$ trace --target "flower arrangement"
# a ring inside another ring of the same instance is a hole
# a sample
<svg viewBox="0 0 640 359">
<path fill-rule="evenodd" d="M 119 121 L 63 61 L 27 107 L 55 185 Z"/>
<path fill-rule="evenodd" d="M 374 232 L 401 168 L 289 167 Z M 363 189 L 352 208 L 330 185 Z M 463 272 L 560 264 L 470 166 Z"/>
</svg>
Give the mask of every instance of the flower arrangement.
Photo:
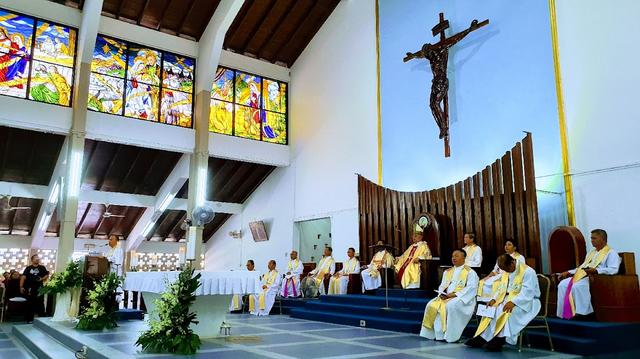
<svg viewBox="0 0 640 359">
<path fill-rule="evenodd" d="M 95 330 L 110 329 L 116 327 L 115 312 L 117 309 L 115 298 L 116 294 L 116 289 L 122 284 L 122 278 L 115 273 L 110 273 L 97 283 L 94 289 L 89 291 L 87 298 L 90 306 L 79 316 L 79 321 L 76 328 L 82 330 Z"/>
<path fill-rule="evenodd" d="M 62 272 L 53 274 L 49 280 L 40 288 L 39 293 L 42 295 L 46 294 L 53 295 L 63 293 L 73 288 L 81 287 L 82 283 L 82 270 L 78 261 L 70 261 Z"/>
<path fill-rule="evenodd" d="M 171 284 L 167 283 L 167 290 L 155 301 L 156 309 L 149 322 L 149 329 L 141 334 L 135 344 L 142 347 L 143 351 L 176 353 L 186 355 L 195 354 L 201 344 L 200 337 L 189 327 L 192 323 L 197 325 L 196 314 L 190 311 L 190 307 L 196 299 L 195 292 L 200 285 L 200 274 L 194 275 L 194 270 L 189 266 L 178 275 L 178 280 Z"/>
</svg>

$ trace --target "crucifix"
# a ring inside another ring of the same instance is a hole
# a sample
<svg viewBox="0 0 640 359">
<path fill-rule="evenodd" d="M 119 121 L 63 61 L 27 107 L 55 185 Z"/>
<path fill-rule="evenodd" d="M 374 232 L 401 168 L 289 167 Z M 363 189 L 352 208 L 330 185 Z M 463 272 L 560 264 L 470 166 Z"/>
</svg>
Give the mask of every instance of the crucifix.
<svg viewBox="0 0 640 359">
<path fill-rule="evenodd" d="M 430 101 L 430 108 L 437 124 L 440 130 L 439 138 L 444 139 L 445 151 L 445 157 L 450 157 L 449 132 L 448 103 L 448 91 L 449 85 L 447 75 L 448 52 L 450 48 L 471 32 L 489 23 L 488 19 L 481 22 L 477 20 L 473 20 L 469 28 L 454 35 L 447 38 L 444 31 L 449 28 L 449 21 L 444 19 L 444 13 L 439 13 L 439 23 L 432 28 L 432 32 L 433 36 L 440 35 L 440 41 L 434 44 L 427 43 L 422 46 L 421 50 L 414 53 L 407 52 L 403 60 L 405 62 L 415 59 L 422 58 L 429 60 L 433 76 L 431 90 Z"/>
</svg>

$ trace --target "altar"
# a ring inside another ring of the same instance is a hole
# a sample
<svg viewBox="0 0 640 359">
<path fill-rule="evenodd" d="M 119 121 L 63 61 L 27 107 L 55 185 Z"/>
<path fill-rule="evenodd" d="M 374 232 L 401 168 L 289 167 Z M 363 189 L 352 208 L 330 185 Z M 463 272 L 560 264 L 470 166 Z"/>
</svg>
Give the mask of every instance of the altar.
<svg viewBox="0 0 640 359">
<path fill-rule="evenodd" d="M 193 326 L 193 331 L 202 338 L 211 338 L 219 335 L 219 329 L 226 316 L 233 295 L 255 294 L 261 292 L 261 284 L 258 272 L 242 271 L 221 271 L 217 272 L 195 271 L 201 274 L 200 285 L 196 291 L 196 300 L 192 307 L 192 311 L 196 313 L 199 323 Z M 167 272 L 126 272 L 123 289 L 127 291 L 136 291 L 142 293 L 149 315 L 153 313 L 155 306 L 154 301 L 159 298 L 164 291 L 167 284 L 173 283 L 177 279 L 180 272 L 176 271 Z"/>
</svg>

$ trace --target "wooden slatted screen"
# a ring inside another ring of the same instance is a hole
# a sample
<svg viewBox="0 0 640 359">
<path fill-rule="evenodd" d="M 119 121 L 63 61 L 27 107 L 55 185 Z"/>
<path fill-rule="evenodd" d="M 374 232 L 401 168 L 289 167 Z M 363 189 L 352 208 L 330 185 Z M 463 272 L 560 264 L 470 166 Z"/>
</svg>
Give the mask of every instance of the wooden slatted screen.
<svg viewBox="0 0 640 359">
<path fill-rule="evenodd" d="M 504 252 L 503 247 L 506 238 L 515 238 L 520 248 L 520 252 L 528 258 L 535 258 L 536 270 L 541 271 L 541 252 L 531 133 L 503 156 L 471 177 L 447 187 L 420 192 L 401 192 L 381 187 L 361 176 L 358 177 L 360 253 L 362 261 L 369 262 L 374 254 L 370 247 L 380 239 L 403 251 L 410 243 L 409 231 L 412 222 L 419 213 L 426 212 L 434 214 L 438 220 L 440 228 L 440 255 L 446 263 L 453 249 L 462 246 L 462 237 L 465 232 L 476 232 L 477 242 L 483 249 L 483 270 L 491 270 L 498 255 Z"/>
</svg>

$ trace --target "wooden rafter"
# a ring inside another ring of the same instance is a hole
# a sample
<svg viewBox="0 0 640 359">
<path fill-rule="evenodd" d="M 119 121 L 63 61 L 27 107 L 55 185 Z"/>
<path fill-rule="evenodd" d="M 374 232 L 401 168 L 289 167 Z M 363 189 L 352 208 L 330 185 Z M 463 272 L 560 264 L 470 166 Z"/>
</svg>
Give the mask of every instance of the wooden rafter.
<svg viewBox="0 0 640 359">
<path fill-rule="evenodd" d="M 136 23 L 139 25 L 140 25 L 142 19 L 147 8 L 149 4 L 150 0 L 145 0 L 145 2 L 138 16 Z"/>
<path fill-rule="evenodd" d="M 189 17 L 190 14 L 193 10 L 198 0 L 189 0 L 191 1 L 189 7 L 187 11 L 181 20 L 177 29 L 176 30 L 176 35 L 179 36 L 181 35 L 184 25 Z"/>
</svg>

